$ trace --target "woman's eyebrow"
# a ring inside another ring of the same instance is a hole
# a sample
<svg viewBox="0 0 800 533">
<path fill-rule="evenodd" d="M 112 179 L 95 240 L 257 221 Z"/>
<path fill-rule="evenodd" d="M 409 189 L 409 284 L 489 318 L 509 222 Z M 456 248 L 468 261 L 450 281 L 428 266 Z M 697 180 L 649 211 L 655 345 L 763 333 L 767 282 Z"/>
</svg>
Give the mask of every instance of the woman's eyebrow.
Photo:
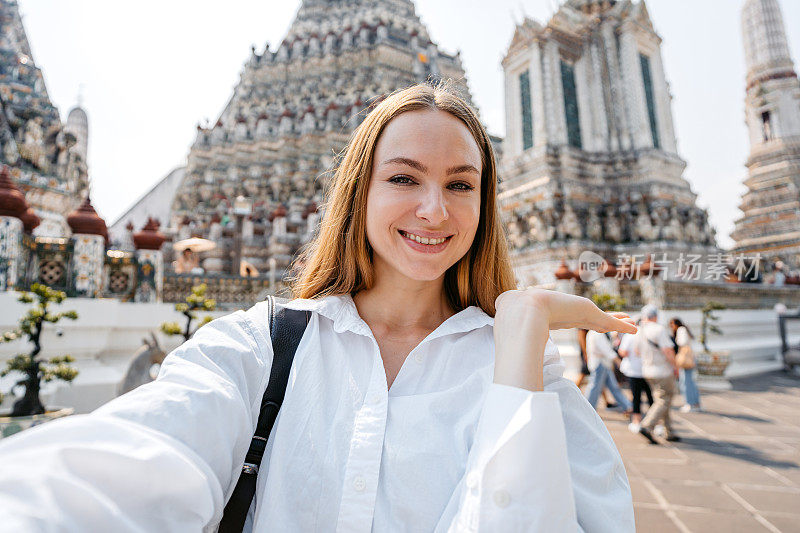
<svg viewBox="0 0 800 533">
<path fill-rule="evenodd" d="M 413 168 L 423 173 L 428 173 L 428 168 L 418 161 L 404 157 L 394 157 L 383 162 L 382 165 L 393 164 L 402 164 Z M 446 171 L 446 175 L 449 175 L 463 173 L 471 173 L 480 174 L 480 173 L 475 166 L 467 164 L 452 167 Z"/>
<path fill-rule="evenodd" d="M 400 164 L 404 165 L 409 166 L 423 173 L 427 173 L 428 169 L 425 165 L 415 160 L 404 157 L 394 157 L 383 162 L 382 165 L 393 164 Z"/>
</svg>

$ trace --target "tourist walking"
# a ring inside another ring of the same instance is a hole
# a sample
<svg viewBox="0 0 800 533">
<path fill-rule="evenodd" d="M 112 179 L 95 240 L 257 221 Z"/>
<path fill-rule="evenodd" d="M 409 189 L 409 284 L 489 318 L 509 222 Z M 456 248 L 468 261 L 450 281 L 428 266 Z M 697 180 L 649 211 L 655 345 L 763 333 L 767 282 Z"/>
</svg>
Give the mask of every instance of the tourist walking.
<svg viewBox="0 0 800 533">
<path fill-rule="evenodd" d="M 672 341 L 665 327 L 657 322 L 658 318 L 658 309 L 652 305 L 646 305 L 641 312 L 641 322 L 634 346 L 642 361 L 642 373 L 651 388 L 654 402 L 647 412 L 638 431 L 653 444 L 658 444 L 652 434 L 657 423 L 663 420 L 666 441 L 680 441 L 673 429 L 670 412 L 673 397 L 677 392 L 675 380 L 677 369 Z"/>
<path fill-rule="evenodd" d="M 681 412 L 701 411 L 700 398 L 700 394 L 694 377 L 696 364 L 693 350 L 691 344 L 694 337 L 686 325 L 677 316 L 670 320 L 669 325 L 676 348 L 676 363 L 679 369 L 679 378 L 680 390 L 685 400 L 685 404 L 680 409 Z"/>
<path fill-rule="evenodd" d="M 623 334 L 618 351 L 622 360 L 620 364 L 620 370 L 627 377 L 632 395 L 632 409 L 631 422 L 629 425 L 629 430 L 634 433 L 639 432 L 642 416 L 641 405 L 642 393 L 646 396 L 648 406 L 652 406 L 653 400 L 651 390 L 642 373 L 642 364 L 641 359 L 635 347 L 636 341 L 636 335 L 632 334 Z"/>
<path fill-rule="evenodd" d="M 613 347 L 612 341 L 609 334 L 595 331 L 588 331 L 586 338 L 586 345 L 588 360 L 588 366 L 591 373 L 587 400 L 595 408 L 601 392 L 605 389 L 609 391 L 615 400 L 617 406 L 627 412 L 631 411 L 632 407 L 630 402 L 621 390 L 614 374 L 614 362 L 617 358 L 617 354 Z"/>
<path fill-rule="evenodd" d="M 305 263 L 291 289 L 295 300 L 277 305 L 278 319 L 297 319 L 298 329 L 285 328 L 272 334 L 269 301 L 214 320 L 166 357 L 156 380 L 117 398 L 91 414 L 64 418 L 2 440 L 0 444 L 0 513 L 3 531 L 214 531 L 232 515 L 242 520 L 222 531 L 463 531 L 634 532 L 632 495 L 622 460 L 604 424 L 567 379 L 549 330 L 579 328 L 633 333 L 637 330 L 627 314 L 603 312 L 587 298 L 541 289 L 517 290 L 496 195 L 497 177 L 492 143 L 475 112 L 452 88 L 420 84 L 375 101 L 345 148 L 332 181 L 318 235 L 305 252 Z M 264 410 L 278 416 L 270 433 L 254 437 L 265 391 L 271 391 L 282 367 L 285 393 Z M 292 339 L 298 342 L 293 361 L 282 356 Z"/>
<path fill-rule="evenodd" d="M 588 367 L 588 358 L 586 348 L 586 339 L 588 331 L 584 329 L 578 328 L 577 331 L 578 343 L 580 352 L 581 366 L 580 370 L 575 379 L 576 386 L 581 390 L 586 380 L 591 374 L 591 373 Z M 604 400 L 607 408 L 613 408 L 617 405 L 610 399 L 608 390 L 604 388 L 602 394 Z"/>
</svg>

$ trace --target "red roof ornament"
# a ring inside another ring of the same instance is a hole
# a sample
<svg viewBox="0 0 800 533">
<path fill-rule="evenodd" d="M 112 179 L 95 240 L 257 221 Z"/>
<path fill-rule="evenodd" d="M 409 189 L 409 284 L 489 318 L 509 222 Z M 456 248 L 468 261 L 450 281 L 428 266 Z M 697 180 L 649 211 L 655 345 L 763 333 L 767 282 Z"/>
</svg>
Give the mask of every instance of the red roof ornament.
<svg viewBox="0 0 800 533">
<path fill-rule="evenodd" d="M 287 211 L 285 207 L 282 205 L 278 205 L 278 207 L 272 213 L 275 218 L 284 217 L 287 215 Z"/>
<path fill-rule="evenodd" d="M 90 197 L 87 195 L 83 203 L 67 217 L 67 222 L 74 234 L 97 235 L 103 236 L 108 241 L 108 230 L 105 222 L 96 212 L 91 203 Z"/>
<path fill-rule="evenodd" d="M 603 275 L 607 278 L 615 278 L 618 272 L 617 268 L 614 263 L 604 260 L 605 268 Z"/>
<path fill-rule="evenodd" d="M 134 234 L 133 237 L 134 245 L 137 250 L 159 250 L 166 239 L 166 236 L 159 232 L 160 223 L 154 218 L 148 217 L 147 222 L 140 232 Z"/>
<path fill-rule="evenodd" d="M 11 178 L 9 170 L 7 166 L 3 165 L 2 170 L 0 170 L 0 216 L 5 216 L 21 218 L 28 208 L 24 195 L 14 183 Z"/>
<path fill-rule="evenodd" d="M 560 265 L 555 272 L 555 276 L 557 280 L 567 280 L 574 279 L 575 275 L 569 268 L 565 260 L 562 259 L 562 261 Z"/>
<path fill-rule="evenodd" d="M 41 222 L 40 218 L 36 214 L 30 206 L 26 211 L 20 218 L 23 223 L 25 233 L 31 233 Z"/>
</svg>

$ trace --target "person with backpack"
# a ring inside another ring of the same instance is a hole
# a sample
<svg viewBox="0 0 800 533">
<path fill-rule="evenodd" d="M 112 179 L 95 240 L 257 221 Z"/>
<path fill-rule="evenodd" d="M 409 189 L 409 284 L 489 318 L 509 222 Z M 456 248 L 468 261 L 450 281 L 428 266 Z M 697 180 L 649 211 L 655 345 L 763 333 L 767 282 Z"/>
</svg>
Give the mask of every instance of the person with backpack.
<svg viewBox="0 0 800 533">
<path fill-rule="evenodd" d="M 694 373 L 696 364 L 693 350 L 691 344 L 694 337 L 688 328 L 679 317 L 675 317 L 670 320 L 669 325 L 676 353 L 676 362 L 679 369 L 679 380 L 680 390 L 685 400 L 685 404 L 679 410 L 684 413 L 693 411 L 697 412 L 702 410 L 700 403 L 700 393 L 694 378 Z"/>
<path fill-rule="evenodd" d="M 636 332 L 628 315 L 603 312 L 587 298 L 539 289 L 517 290 L 497 205 L 495 160 L 491 142 L 475 111 L 450 87 L 419 84 L 380 100 L 356 129 L 339 162 L 317 238 L 307 249 L 288 304 L 269 301 L 212 321 L 164 359 L 158 378 L 88 414 L 49 423 L 0 442 L 0 514 L 4 530 L 16 531 L 214 531 L 221 522 L 220 531 L 338 532 L 399 531 L 552 531 L 631 532 L 635 529 L 631 493 L 623 463 L 605 426 L 572 382 L 562 377 L 563 366 L 548 331 L 580 327 L 597 331 Z"/>
<path fill-rule="evenodd" d="M 665 327 L 658 323 L 658 309 L 653 305 L 645 305 L 641 311 L 641 322 L 633 348 L 640 355 L 642 362 L 642 374 L 647 381 L 652 391 L 654 402 L 648 410 L 640 425 L 639 433 L 645 437 L 651 444 L 659 444 L 652 434 L 657 423 L 663 420 L 665 431 L 665 439 L 670 442 L 681 441 L 680 437 L 674 433 L 670 413 L 673 398 L 677 391 L 675 380 L 677 369 L 672 341 Z"/>
</svg>

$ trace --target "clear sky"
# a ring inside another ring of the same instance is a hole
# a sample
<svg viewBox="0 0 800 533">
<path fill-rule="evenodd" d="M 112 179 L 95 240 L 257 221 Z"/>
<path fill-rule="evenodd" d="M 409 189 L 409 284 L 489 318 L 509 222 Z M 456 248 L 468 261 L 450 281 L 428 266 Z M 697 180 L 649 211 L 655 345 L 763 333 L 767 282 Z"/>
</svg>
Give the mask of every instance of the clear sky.
<svg viewBox="0 0 800 533">
<path fill-rule="evenodd" d="M 81 91 L 89 119 L 89 161 L 93 204 L 109 224 L 170 170 L 184 164 L 197 124 L 205 119 L 215 119 L 227 101 L 254 44 L 260 52 L 268 41 L 273 51 L 286 34 L 300 0 L 185 0 L 120 2 L 96 0 L 18 0 L 36 63 L 42 68 L 50 96 L 64 119 Z M 749 149 L 744 122 L 744 66 L 739 13 L 744 0 L 647 0 L 648 8 L 663 42 L 664 62 L 674 99 L 673 108 L 680 153 L 689 164 L 685 175 L 699 195 L 698 205 L 708 208 L 721 245 L 728 247 L 746 172 L 744 165 Z M 490 131 L 504 136 L 503 83 L 500 61 L 513 35 L 514 22 L 525 14 L 541 21 L 547 20 L 560 0 L 416 0 L 417 10 L 435 42 L 447 52 L 461 51 L 472 94 Z M 800 57 L 800 0 L 780 0 L 795 61 Z"/>
</svg>

